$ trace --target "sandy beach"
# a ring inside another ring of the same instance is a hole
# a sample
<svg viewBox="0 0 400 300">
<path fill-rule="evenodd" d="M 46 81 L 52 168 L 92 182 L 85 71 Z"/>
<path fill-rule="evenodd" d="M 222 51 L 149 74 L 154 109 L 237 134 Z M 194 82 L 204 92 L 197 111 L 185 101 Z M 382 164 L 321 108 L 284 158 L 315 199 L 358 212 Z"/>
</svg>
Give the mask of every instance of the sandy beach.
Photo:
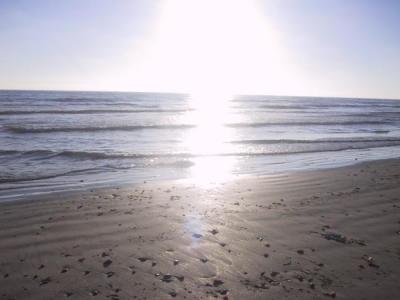
<svg viewBox="0 0 400 300">
<path fill-rule="evenodd" d="M 202 186 L 187 180 L 144 184 L 105 190 L 91 190 L 81 193 L 59 194 L 0 204 L 0 299 L 19 299 L 189 299 L 400 299 L 400 160 L 384 160 L 327 170 L 296 172 L 286 175 L 263 177 L 243 177 L 226 183 Z"/>
</svg>

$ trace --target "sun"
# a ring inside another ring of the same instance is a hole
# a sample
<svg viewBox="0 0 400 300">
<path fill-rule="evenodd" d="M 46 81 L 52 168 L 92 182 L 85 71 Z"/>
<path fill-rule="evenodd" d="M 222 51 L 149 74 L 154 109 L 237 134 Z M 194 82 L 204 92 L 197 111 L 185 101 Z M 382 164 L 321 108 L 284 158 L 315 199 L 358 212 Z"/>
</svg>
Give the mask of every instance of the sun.
<svg viewBox="0 0 400 300">
<path fill-rule="evenodd" d="M 227 95 L 256 92 L 259 87 L 267 88 L 271 87 L 278 88 L 283 82 L 282 78 L 287 74 L 289 63 L 284 59 L 285 53 L 280 44 L 277 33 L 262 14 L 257 0 L 165 0 L 160 3 L 159 15 L 153 32 L 144 44 L 140 61 L 135 67 L 136 79 L 146 90 L 170 91 L 185 92 L 196 95 L 212 94 Z"/>
<path fill-rule="evenodd" d="M 265 18 L 260 12 L 258 0 L 163 0 L 161 4 L 159 17 L 153 33 L 146 43 L 139 67 L 136 68 L 137 78 L 147 90 L 184 92 L 190 94 L 188 102 L 192 109 L 182 117 L 181 123 L 194 123 L 194 128 L 189 130 L 183 141 L 184 151 L 194 155 L 194 164 L 191 169 L 192 177 L 196 182 L 221 181 L 230 177 L 235 166 L 232 144 L 228 142 L 234 138 L 235 130 L 225 124 L 235 123 L 235 116 L 231 109 L 231 100 L 234 94 L 251 93 L 258 87 L 278 86 L 278 79 L 288 72 L 287 63 L 282 59 L 283 53 L 273 28 L 267 23 Z"/>
</svg>

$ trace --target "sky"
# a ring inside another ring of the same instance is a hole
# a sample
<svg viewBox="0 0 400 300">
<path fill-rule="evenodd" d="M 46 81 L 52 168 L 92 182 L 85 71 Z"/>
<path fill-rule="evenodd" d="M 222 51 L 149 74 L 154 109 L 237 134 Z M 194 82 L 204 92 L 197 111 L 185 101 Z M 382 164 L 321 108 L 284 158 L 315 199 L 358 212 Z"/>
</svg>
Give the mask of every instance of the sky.
<svg viewBox="0 0 400 300">
<path fill-rule="evenodd" d="M 380 98 L 400 98 L 400 1 L 392 0 L 161 0 L 0 0 L 0 89 L 90 90 L 183 92 L 196 93 L 294 95 Z"/>
</svg>

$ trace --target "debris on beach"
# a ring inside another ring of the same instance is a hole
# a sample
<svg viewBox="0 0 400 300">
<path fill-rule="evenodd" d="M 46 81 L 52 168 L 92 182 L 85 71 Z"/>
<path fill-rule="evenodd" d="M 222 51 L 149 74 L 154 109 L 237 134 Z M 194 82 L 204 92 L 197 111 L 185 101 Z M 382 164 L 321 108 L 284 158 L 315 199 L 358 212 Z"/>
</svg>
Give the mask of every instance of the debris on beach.
<svg viewBox="0 0 400 300">
<path fill-rule="evenodd" d="M 111 259 L 107 259 L 107 260 L 103 262 L 103 267 L 107 268 L 108 267 L 112 264 L 112 260 Z"/>
<path fill-rule="evenodd" d="M 169 274 L 166 274 L 161 277 L 161 281 L 166 282 L 168 283 L 173 281 L 173 276 Z"/>
<path fill-rule="evenodd" d="M 344 243 L 344 244 L 347 243 L 347 238 L 344 236 L 340 234 L 334 233 L 324 233 L 322 234 L 321 234 L 324 238 L 328 240 L 332 240 L 337 242 Z"/>
<path fill-rule="evenodd" d="M 270 277 L 275 277 L 280 274 L 278 273 L 280 272 L 273 271 L 272 271 L 270 275 L 272 276 Z"/>
<path fill-rule="evenodd" d="M 214 280 L 212 285 L 215 287 L 217 287 L 225 283 L 221 280 L 217 279 Z"/>
<path fill-rule="evenodd" d="M 137 259 L 141 262 L 145 262 L 150 259 L 146 257 L 140 257 Z"/>
<path fill-rule="evenodd" d="M 379 268 L 379 266 L 375 261 L 373 257 L 366 255 L 365 254 L 362 258 L 363 260 L 367 262 L 367 263 L 370 267 Z"/>
<path fill-rule="evenodd" d="M 214 229 L 209 232 L 212 233 L 214 235 L 218 234 L 220 232 L 216 229 Z"/>
<path fill-rule="evenodd" d="M 110 256 L 109 253 L 105 252 L 102 252 L 101 257 L 105 257 Z"/>
<path fill-rule="evenodd" d="M 340 243 L 347 244 L 357 244 L 361 246 L 366 246 L 366 245 L 365 241 L 358 239 L 348 238 L 345 236 L 344 235 L 332 232 L 327 232 L 329 233 L 321 233 L 321 234 L 324 238 L 328 240 L 332 240 Z"/>
<path fill-rule="evenodd" d="M 92 296 L 97 296 L 100 292 L 98 290 L 94 289 L 95 290 L 92 290 L 88 293 Z"/>
<path fill-rule="evenodd" d="M 171 291 L 170 293 L 169 291 L 169 295 L 174 298 L 178 295 L 177 294 L 175 291 Z"/>
<path fill-rule="evenodd" d="M 324 295 L 327 296 L 334 298 L 336 297 L 336 292 L 334 291 L 328 291 L 330 292 L 325 292 Z"/>
<path fill-rule="evenodd" d="M 73 293 L 71 292 L 64 292 L 64 296 L 67 297 L 69 297 L 73 295 Z"/>
<path fill-rule="evenodd" d="M 45 277 L 47 278 L 42 279 L 39 283 L 40 286 L 45 285 L 51 282 L 51 278 L 49 277 Z"/>
</svg>

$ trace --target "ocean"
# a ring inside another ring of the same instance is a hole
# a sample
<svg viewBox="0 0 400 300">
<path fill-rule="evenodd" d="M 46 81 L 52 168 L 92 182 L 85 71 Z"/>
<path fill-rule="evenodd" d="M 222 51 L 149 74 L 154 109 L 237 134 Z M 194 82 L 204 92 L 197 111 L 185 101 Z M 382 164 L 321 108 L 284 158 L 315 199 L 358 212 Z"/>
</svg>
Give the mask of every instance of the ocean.
<svg viewBox="0 0 400 300">
<path fill-rule="evenodd" d="M 165 93 L 27 91 L 0 91 L 0 199 L 4 200 L 27 195 L 69 190 L 130 184 L 152 180 L 187 179 L 199 184 L 224 181 L 237 176 L 279 174 L 293 171 L 341 166 L 361 161 L 396 157 L 400 156 L 400 100 L 261 96 L 193 95 Z"/>
</svg>

